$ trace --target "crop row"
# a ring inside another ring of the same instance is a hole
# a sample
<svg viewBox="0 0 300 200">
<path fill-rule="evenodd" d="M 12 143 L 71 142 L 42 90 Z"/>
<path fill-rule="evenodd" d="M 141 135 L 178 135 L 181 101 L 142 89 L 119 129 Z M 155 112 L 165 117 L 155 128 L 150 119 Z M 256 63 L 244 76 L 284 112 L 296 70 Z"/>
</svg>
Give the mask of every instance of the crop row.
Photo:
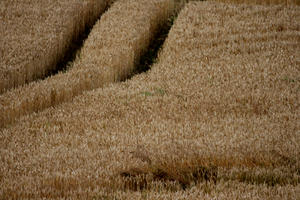
<svg viewBox="0 0 300 200">
<path fill-rule="evenodd" d="M 43 77 L 56 68 L 57 63 L 61 61 L 73 42 L 77 40 L 79 36 L 84 32 L 86 28 L 91 26 L 105 9 L 112 0 L 95 0 L 79 1 L 67 0 L 59 1 L 47 0 L 37 1 L 39 0 L 23 1 L 21 0 L 13 1 L 4 0 L 0 2 L 0 33 L 1 37 L 0 44 L 0 94 L 7 90 Z"/>
<path fill-rule="evenodd" d="M 62 102 L 67 101 L 87 90 L 91 90 L 112 82 L 126 78 L 134 69 L 142 54 L 146 51 L 149 44 L 159 29 L 167 20 L 173 9 L 173 5 L 170 0 L 148 1 L 128 0 L 122 0 L 114 4 L 101 18 L 93 28 L 88 38 L 83 45 L 80 55 L 76 58 L 71 68 L 65 73 L 60 73 L 41 81 L 31 83 L 9 91 L 0 96 L 1 107 L 0 108 L 0 127 L 13 121 L 23 115 L 38 111 L 51 106 L 54 106 Z"/>
</svg>

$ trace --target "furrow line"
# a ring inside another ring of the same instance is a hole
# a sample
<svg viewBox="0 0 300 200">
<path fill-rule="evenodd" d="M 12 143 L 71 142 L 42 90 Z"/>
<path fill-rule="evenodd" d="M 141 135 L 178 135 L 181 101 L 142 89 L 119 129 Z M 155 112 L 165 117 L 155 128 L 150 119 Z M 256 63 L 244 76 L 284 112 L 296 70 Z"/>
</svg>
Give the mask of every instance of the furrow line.
<svg viewBox="0 0 300 200">
<path fill-rule="evenodd" d="M 20 116 L 39 111 L 66 101 L 70 101 L 74 97 L 86 91 L 101 87 L 107 84 L 125 79 L 133 72 L 140 61 L 141 56 L 145 54 L 151 42 L 162 27 L 168 20 L 174 9 L 174 5 L 172 0 L 120 0 L 113 4 L 111 8 L 107 11 L 95 25 L 83 46 L 80 53 L 76 58 L 71 68 L 65 73 L 61 73 L 38 82 L 33 82 L 29 84 L 7 92 L 0 96 L 0 102 L 3 106 L 0 107 L 0 127 L 7 125 L 20 117 Z"/>
</svg>

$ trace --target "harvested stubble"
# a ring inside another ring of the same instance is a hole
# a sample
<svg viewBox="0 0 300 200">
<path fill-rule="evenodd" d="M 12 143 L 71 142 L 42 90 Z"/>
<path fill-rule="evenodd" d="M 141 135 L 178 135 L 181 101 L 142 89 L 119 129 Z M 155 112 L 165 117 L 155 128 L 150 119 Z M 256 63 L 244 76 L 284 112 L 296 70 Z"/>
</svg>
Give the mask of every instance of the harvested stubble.
<svg viewBox="0 0 300 200">
<path fill-rule="evenodd" d="M 128 81 L 86 93 L 74 99 L 73 103 L 67 103 L 40 113 L 25 117 L 17 124 L 0 132 L 1 162 L 0 172 L 2 197 L 7 198 L 11 197 L 60 198 L 68 197 L 74 199 L 254 199 L 295 199 L 299 198 L 300 154 L 299 64 L 299 8 L 280 6 L 258 6 L 221 4 L 211 2 L 189 3 L 180 14 L 169 34 L 158 60 L 149 72 L 136 76 Z M 192 182 L 182 191 L 178 181 L 190 178 L 182 172 L 192 173 L 194 168 L 207 169 L 217 169 L 217 177 L 216 184 L 212 182 Z M 144 187 L 144 191 L 134 192 L 130 189 L 138 189 Z M 161 180 L 152 179 L 163 173 Z"/>
<path fill-rule="evenodd" d="M 64 56 L 74 41 L 76 41 L 79 35 L 83 33 L 85 29 L 93 24 L 111 1 L 112 0 L 88 0 L 84 1 L 66 0 L 32 0 L 28 1 L 20 0 L 13 1 L 7 0 L 0 0 L 0 33 L 1 37 L 0 42 L 0 94 L 7 90 L 43 77 L 50 71 L 55 69 L 57 64 Z"/>
<path fill-rule="evenodd" d="M 54 106 L 62 102 L 70 100 L 75 96 L 80 94 L 87 90 L 91 90 L 102 86 L 105 84 L 126 78 L 136 66 L 142 54 L 146 51 L 149 44 L 154 37 L 159 28 L 166 22 L 173 9 L 173 1 L 169 0 L 153 0 L 149 1 L 145 0 L 123 0 L 115 3 L 101 18 L 94 26 L 89 36 L 82 47 L 80 54 L 75 60 L 72 67 L 65 73 L 61 73 L 38 82 L 34 82 L 24 86 L 7 92 L 0 96 L 0 128 L 11 123 L 18 118 L 23 115 L 42 110 L 48 107 Z"/>
</svg>

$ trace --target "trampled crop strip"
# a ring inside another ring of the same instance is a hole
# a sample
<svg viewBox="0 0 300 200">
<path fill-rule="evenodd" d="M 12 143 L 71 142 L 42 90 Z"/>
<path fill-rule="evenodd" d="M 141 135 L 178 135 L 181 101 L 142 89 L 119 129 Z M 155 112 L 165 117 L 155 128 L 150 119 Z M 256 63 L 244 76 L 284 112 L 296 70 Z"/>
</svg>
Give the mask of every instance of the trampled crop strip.
<svg viewBox="0 0 300 200">
<path fill-rule="evenodd" d="M 38 111 L 51 106 L 54 106 L 62 102 L 67 101 L 87 90 L 91 90 L 112 82 L 123 80 L 129 76 L 135 69 L 139 62 L 142 55 L 146 52 L 149 45 L 161 27 L 166 23 L 173 11 L 173 4 L 171 0 L 147 1 L 130 0 L 130 1 L 123 0 L 117 2 L 105 13 L 94 27 L 84 45 L 79 55 L 75 60 L 72 67 L 65 73 L 60 73 L 42 81 L 34 82 L 7 92 L 0 96 L 0 101 L 3 106 L 0 109 L 0 127 L 3 127 L 23 115 Z"/>
<path fill-rule="evenodd" d="M 1 18 L 0 31 L 1 35 L 0 46 L 1 57 L 0 64 L 0 94 L 7 90 L 24 84 L 46 76 L 52 71 L 56 69 L 57 64 L 63 60 L 65 55 L 87 27 L 93 24 L 112 0 L 80 1 L 67 0 L 61 1 L 52 1 L 47 0 L 39 1 L 34 0 L 30 1 L 10 1 L 4 0 L 0 2 L 0 20 Z"/>
</svg>

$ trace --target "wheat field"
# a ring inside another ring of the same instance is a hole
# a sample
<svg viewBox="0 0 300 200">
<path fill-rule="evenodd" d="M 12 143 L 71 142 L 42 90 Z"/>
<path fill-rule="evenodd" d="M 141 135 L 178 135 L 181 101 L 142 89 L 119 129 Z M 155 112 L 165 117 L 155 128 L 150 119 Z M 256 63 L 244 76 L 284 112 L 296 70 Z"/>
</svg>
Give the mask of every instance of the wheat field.
<svg viewBox="0 0 300 200">
<path fill-rule="evenodd" d="M 13 1 L 7 0 L 0 0 L 0 33 L 1 37 L 0 44 L 0 94 L 11 89 L 43 77 L 56 67 L 57 63 L 61 61 L 73 42 L 85 31 L 86 27 L 91 26 L 112 0 L 89 0 L 83 1 L 65 0 L 61 1 L 45 0 L 32 0 L 28 1 L 18 0 Z"/>
<path fill-rule="evenodd" d="M 298 0 L 214 0 L 217 2 L 228 3 L 249 4 L 266 5 L 282 4 L 287 5 L 300 5 L 300 1 Z"/>
<path fill-rule="evenodd" d="M 224 3 L 237 4 L 242 4 L 259 5 L 285 5 L 289 6 L 300 5 L 300 0 L 174 0 L 174 2 L 178 5 L 179 9 L 181 8 L 187 3 L 191 1 L 211 1 Z"/>
<path fill-rule="evenodd" d="M 148 72 L 137 75 L 128 80 L 118 83 L 113 83 L 77 96 L 73 100 L 21 118 L 14 124 L 0 130 L 0 199 L 250 199 L 298 199 L 300 192 L 300 139 L 299 36 L 300 8 L 296 6 L 276 5 L 267 6 L 226 4 L 214 2 L 190 2 L 183 8 L 173 25 L 155 63 Z"/>
<path fill-rule="evenodd" d="M 122 80 L 129 76 L 148 47 L 151 41 L 160 28 L 166 23 L 174 8 L 172 1 L 168 0 L 158 0 L 154 1 L 138 0 L 125 0 L 117 2 L 106 12 L 102 16 L 100 20 L 96 23 L 76 58 L 69 68 L 65 73 L 59 73 L 46 79 L 28 84 L 9 91 L 0 96 L 0 101 L 3 106 L 0 109 L 0 128 L 9 125 L 21 116 L 42 110 L 66 101 L 70 101 L 74 97 L 86 91 L 101 87 L 109 83 Z"/>
</svg>

